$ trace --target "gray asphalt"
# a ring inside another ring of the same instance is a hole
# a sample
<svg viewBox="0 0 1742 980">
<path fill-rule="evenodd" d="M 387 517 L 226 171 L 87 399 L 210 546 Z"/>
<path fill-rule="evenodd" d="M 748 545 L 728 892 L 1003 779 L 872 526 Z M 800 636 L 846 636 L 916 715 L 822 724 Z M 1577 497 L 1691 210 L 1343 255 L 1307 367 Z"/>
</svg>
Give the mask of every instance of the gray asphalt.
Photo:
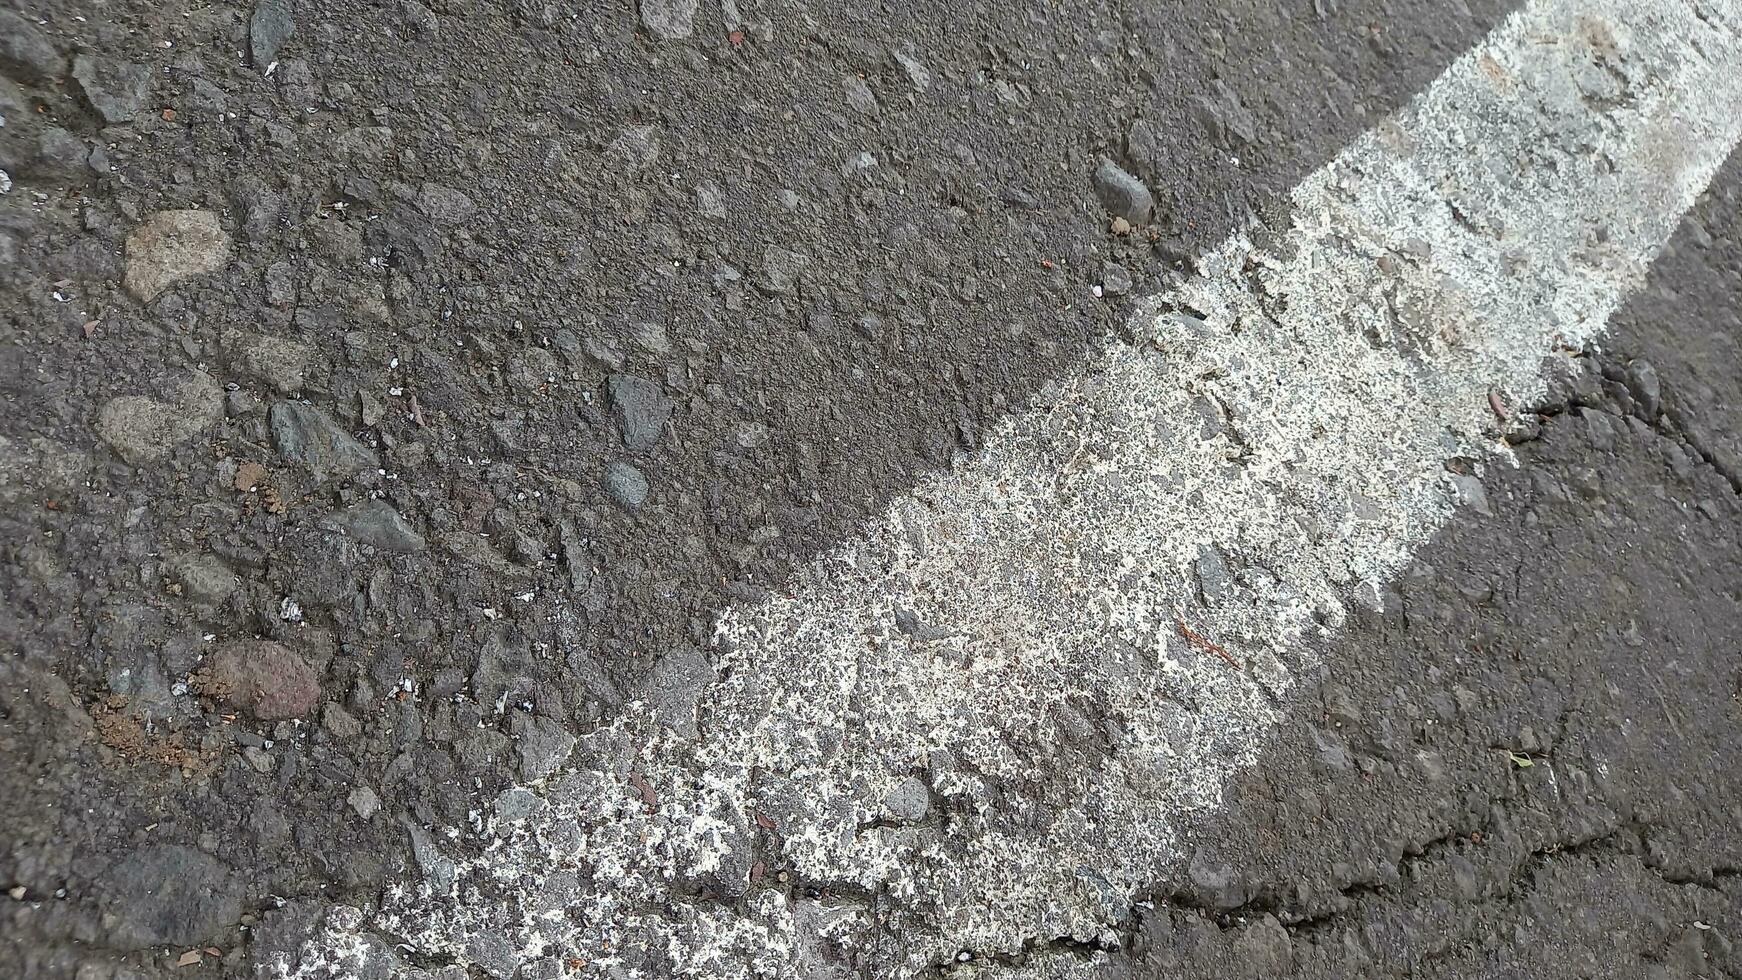
<svg viewBox="0 0 1742 980">
<path fill-rule="evenodd" d="M 922 3 L 877 13 L 852 4 L 750 5 L 735 37 L 711 2 L 690 42 L 655 42 L 628 8 L 580 12 L 542 5 L 298 3 L 271 81 L 241 62 L 252 8 L 6 2 L 49 20 L 47 74 L 11 20 L 0 56 L 0 166 L 15 183 L 0 202 L 0 434 L 10 440 L 0 503 L 0 886 L 0 960 L 24 977 L 256 976 L 332 903 L 364 904 L 417 866 L 405 825 L 457 824 L 522 772 L 528 731 L 584 730 L 617 711 L 668 651 L 702 643 L 713 610 L 769 588 L 953 457 L 1130 315 L 1131 303 L 1254 214 L 1276 221 L 1292 184 L 1436 75 L 1510 6 L 1496 2 L 1090 3 L 1041 8 Z M 1742 640 L 1742 164 L 1732 161 L 1579 378 L 1565 382 L 1515 468 L 1484 472 L 1488 513 L 1465 511 L 1386 600 L 1327 650 L 1323 716 L 1291 721 L 1264 764 L 1235 782 L 1229 808 L 1194 831 L 1200 854 L 1133 923 L 1108 972 L 1121 976 L 1735 976 L 1742 860 L 1735 763 Z M 308 365 L 292 391 L 363 439 L 398 480 L 374 483 L 426 548 L 363 546 L 332 523 L 365 497 L 369 476 L 322 481 L 273 428 L 282 349 L 236 342 L 235 330 L 300 345 Z M 125 237 L 153 210 L 210 208 L 237 242 L 231 263 L 145 306 L 121 289 Z M 186 688 L 205 636 L 282 640 L 313 678 L 300 729 Z M 198 365 L 238 390 L 173 453 L 135 465 L 97 433 L 102 406 L 131 393 L 168 398 L 175 372 Z M 71 75 L 73 54 L 154 66 L 133 122 L 105 122 Z M 1090 176 L 1107 155 L 1155 191 L 1155 235 L 1114 235 Z M 286 512 L 238 500 L 235 474 L 261 462 Z M 633 464 L 649 489 L 627 509 L 611 464 Z M 634 376 L 655 392 L 635 410 L 607 375 Z M 441 696 L 406 705 L 391 694 L 402 678 Z M 774 247 L 811 257 L 789 287 Z M 99 137 L 117 171 L 99 176 L 87 163 Z M 183 970 L 175 959 L 206 942 L 221 952 Z M 1132 292 L 1094 297 L 1123 273 Z"/>
</svg>

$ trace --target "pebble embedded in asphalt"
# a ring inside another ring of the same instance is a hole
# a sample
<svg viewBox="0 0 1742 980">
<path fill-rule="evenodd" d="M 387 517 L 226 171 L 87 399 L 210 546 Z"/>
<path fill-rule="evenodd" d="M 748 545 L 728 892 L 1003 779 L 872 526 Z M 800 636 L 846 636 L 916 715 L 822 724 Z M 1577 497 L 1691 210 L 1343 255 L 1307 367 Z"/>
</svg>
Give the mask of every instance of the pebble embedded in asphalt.
<svg viewBox="0 0 1742 980">
<path fill-rule="evenodd" d="M 646 501 L 649 495 L 649 485 L 643 473 L 633 465 L 623 462 L 614 462 L 607 467 L 603 479 L 603 485 L 610 497 L 620 505 L 632 511 L 639 509 Z"/>
</svg>

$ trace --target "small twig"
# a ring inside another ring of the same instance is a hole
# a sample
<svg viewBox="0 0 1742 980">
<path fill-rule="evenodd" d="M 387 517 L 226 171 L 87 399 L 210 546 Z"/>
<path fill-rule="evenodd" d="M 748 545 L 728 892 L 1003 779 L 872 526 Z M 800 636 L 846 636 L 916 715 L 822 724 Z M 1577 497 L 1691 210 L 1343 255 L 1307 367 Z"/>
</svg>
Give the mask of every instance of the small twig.
<svg viewBox="0 0 1742 980">
<path fill-rule="evenodd" d="M 1235 669 L 1241 669 L 1240 663 L 1223 647 L 1192 630 L 1184 621 L 1182 617 L 1176 615 L 1176 625 L 1181 636 L 1191 643 L 1218 655 Z"/>
</svg>

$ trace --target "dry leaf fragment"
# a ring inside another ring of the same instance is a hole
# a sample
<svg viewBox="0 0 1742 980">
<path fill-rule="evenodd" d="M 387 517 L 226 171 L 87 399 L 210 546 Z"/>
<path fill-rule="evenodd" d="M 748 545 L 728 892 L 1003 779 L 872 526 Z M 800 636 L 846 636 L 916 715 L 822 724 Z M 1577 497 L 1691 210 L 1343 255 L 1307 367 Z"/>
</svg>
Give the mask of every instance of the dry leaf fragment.
<svg viewBox="0 0 1742 980">
<path fill-rule="evenodd" d="M 176 965 L 179 968 L 197 964 L 201 962 L 202 956 L 201 952 L 197 950 L 190 950 L 183 953 L 177 960 Z"/>
</svg>

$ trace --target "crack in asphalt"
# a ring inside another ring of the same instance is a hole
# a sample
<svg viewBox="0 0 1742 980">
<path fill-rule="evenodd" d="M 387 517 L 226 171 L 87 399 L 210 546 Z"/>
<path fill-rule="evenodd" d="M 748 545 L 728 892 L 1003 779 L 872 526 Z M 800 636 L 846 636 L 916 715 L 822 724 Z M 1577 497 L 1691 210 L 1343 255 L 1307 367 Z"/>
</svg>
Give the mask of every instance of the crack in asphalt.
<svg viewBox="0 0 1742 980">
<path fill-rule="evenodd" d="M 1640 405 L 1636 398 L 1621 399 L 1606 391 L 1599 397 L 1583 397 L 1570 393 L 1565 398 L 1540 401 L 1528 411 L 1538 424 L 1508 433 L 1508 441 L 1515 446 L 1541 439 L 1540 423 L 1558 420 L 1582 408 L 1624 418 L 1637 419 L 1662 438 L 1684 448 L 1699 463 L 1723 479 L 1733 493 L 1742 497 L 1742 471 L 1723 462 L 1693 429 L 1691 416 L 1677 404 L 1679 397 L 1672 386 L 1666 385 L 1660 397 L 1664 407 L 1662 411 L 1652 412 Z M 1593 363 L 1602 379 L 1624 386 L 1628 383 L 1624 364 L 1634 359 L 1588 350 L 1578 356 Z"/>
</svg>

